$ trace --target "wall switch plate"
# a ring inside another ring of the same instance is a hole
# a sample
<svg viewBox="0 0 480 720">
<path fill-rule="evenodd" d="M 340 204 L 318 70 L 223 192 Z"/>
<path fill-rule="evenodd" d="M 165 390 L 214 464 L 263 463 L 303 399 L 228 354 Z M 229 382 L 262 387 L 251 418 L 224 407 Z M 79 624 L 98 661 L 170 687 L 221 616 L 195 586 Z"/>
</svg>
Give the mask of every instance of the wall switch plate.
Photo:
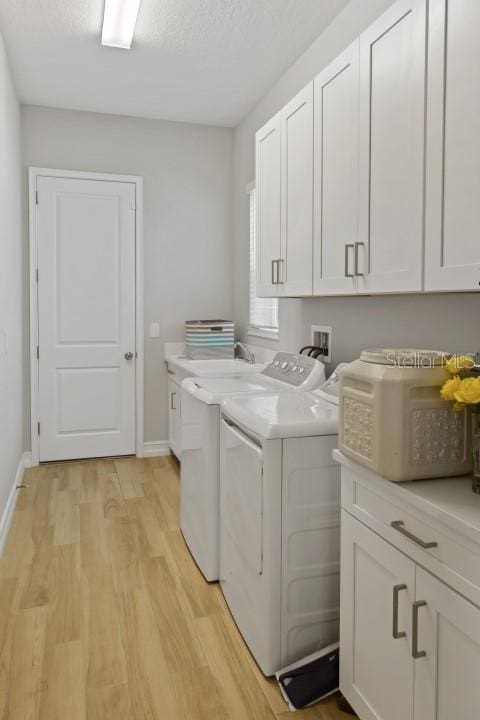
<svg viewBox="0 0 480 720">
<path fill-rule="evenodd" d="M 315 325 L 311 325 L 311 345 L 322 348 L 323 353 L 316 358 L 326 363 L 330 363 L 332 360 L 332 326 Z"/>
<path fill-rule="evenodd" d="M 150 338 L 159 338 L 160 334 L 160 329 L 159 324 L 158 322 L 154 322 L 150 324 Z"/>
</svg>

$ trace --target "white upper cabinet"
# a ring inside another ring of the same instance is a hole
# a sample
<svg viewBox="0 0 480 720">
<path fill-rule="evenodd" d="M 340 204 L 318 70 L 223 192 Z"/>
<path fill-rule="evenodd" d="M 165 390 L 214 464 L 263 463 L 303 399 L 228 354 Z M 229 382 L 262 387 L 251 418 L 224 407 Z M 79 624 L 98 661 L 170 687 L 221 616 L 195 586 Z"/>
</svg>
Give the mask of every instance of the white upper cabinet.
<svg viewBox="0 0 480 720">
<path fill-rule="evenodd" d="M 418 291 L 422 289 L 423 275 L 423 211 L 425 66 L 426 38 L 426 0 L 399 0 L 360 37 L 360 229 L 359 239 L 360 243 L 359 292 L 391 292 Z"/>
<path fill-rule="evenodd" d="M 387 11 L 256 134 L 258 227 L 258 294 L 262 296 L 290 296 L 478 290 L 480 286 L 480 0 L 430 0 L 427 25 L 427 0 L 397 0 Z"/>
<path fill-rule="evenodd" d="M 262 296 L 296 296 L 312 295 L 313 189 L 313 81 L 305 88 L 256 134 L 257 238 L 257 295 Z"/>
<path fill-rule="evenodd" d="M 478 290 L 480 281 L 480 28 L 480 0 L 429 0 L 429 32 L 426 183 L 426 230 L 425 289 L 430 291 L 449 290 Z"/>
<path fill-rule="evenodd" d="M 277 280 L 281 283 L 283 295 L 290 296 L 312 295 L 313 196 L 313 83 L 309 83 L 281 112 L 282 136 L 282 225 L 281 244 L 282 248 Z"/>
<path fill-rule="evenodd" d="M 279 295 L 279 268 L 281 257 L 281 227 L 282 223 L 281 200 L 281 125 L 280 116 L 276 115 L 256 134 L 256 218 L 257 262 L 257 295 L 261 297 L 275 296 Z"/>
<path fill-rule="evenodd" d="M 358 256 L 358 118 L 359 92 L 359 41 L 357 40 L 343 53 L 325 68 L 314 80 L 314 201 L 313 294 L 351 294 L 356 291 L 355 260 Z"/>
</svg>

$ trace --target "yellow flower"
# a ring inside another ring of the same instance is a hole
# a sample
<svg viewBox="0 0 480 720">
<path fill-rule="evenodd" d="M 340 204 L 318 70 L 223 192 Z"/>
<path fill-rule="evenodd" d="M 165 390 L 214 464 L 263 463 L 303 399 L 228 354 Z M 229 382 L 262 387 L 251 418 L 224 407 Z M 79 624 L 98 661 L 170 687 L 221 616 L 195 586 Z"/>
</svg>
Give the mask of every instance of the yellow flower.
<svg viewBox="0 0 480 720">
<path fill-rule="evenodd" d="M 455 393 L 460 390 L 460 388 L 462 381 L 458 375 L 446 381 L 440 391 L 441 397 L 445 400 L 451 401 L 455 400 Z"/>
<path fill-rule="evenodd" d="M 458 356 L 454 355 L 446 362 L 445 367 L 448 372 L 453 375 L 457 375 L 460 370 L 464 369 L 468 370 L 472 369 L 475 364 L 473 356 L 462 355 Z"/>
<path fill-rule="evenodd" d="M 478 377 L 472 377 L 461 380 L 458 389 L 453 394 L 454 399 L 458 402 L 470 405 L 480 403 L 480 376 Z"/>
</svg>

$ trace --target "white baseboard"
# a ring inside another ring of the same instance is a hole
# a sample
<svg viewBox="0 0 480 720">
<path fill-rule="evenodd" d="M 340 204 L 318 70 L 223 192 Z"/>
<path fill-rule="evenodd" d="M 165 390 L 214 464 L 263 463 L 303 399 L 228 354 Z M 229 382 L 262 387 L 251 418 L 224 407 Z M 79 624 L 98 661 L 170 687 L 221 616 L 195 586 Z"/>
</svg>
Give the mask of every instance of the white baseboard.
<svg viewBox="0 0 480 720">
<path fill-rule="evenodd" d="M 171 453 L 168 441 L 148 441 L 144 443 L 144 447 L 143 451 L 145 457 L 161 456 L 170 455 Z"/>
<path fill-rule="evenodd" d="M 24 452 L 21 456 L 10 492 L 7 501 L 6 505 L 0 520 L 0 557 L 3 552 L 5 543 L 11 523 L 16 502 L 17 494 L 17 487 L 22 484 L 23 476 L 25 469 L 31 466 L 31 452 Z"/>
</svg>

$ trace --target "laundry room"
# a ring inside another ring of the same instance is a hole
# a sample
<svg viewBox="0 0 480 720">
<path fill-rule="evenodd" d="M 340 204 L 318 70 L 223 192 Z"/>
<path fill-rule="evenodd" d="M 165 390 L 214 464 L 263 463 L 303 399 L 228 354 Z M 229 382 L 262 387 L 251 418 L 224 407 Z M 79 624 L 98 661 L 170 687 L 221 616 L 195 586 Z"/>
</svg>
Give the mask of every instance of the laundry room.
<svg viewBox="0 0 480 720">
<path fill-rule="evenodd" d="M 291 715 L 304 720 L 477 720 L 480 706 L 480 277 L 480 42 L 480 6 L 477 0 L 147 0 L 3 0 L 0 4 L 0 180 L 3 198 L 0 228 L 0 540 L 0 717 L 6 720 L 285 720 Z"/>
</svg>

